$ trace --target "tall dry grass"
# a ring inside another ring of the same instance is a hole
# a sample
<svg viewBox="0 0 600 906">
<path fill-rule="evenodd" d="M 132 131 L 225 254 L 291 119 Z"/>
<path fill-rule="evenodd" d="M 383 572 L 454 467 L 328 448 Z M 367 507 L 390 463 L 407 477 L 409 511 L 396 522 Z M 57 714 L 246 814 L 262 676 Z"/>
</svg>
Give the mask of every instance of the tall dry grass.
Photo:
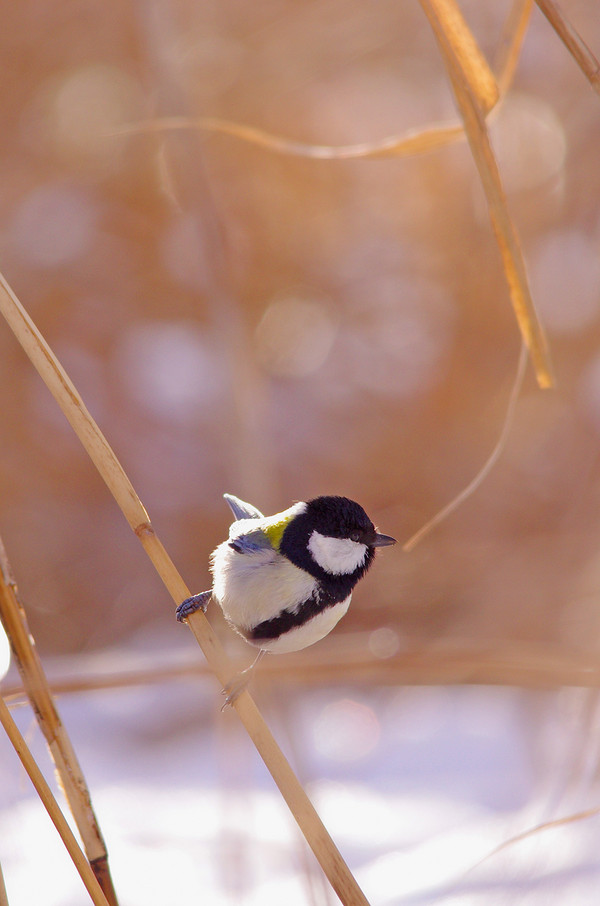
<svg viewBox="0 0 600 906">
<path fill-rule="evenodd" d="M 340 148 L 302 144 L 249 126 L 213 118 L 170 118 L 134 125 L 125 132 L 198 128 L 229 135 L 271 151 L 320 159 L 400 157 L 438 149 L 466 138 L 483 188 L 514 312 L 540 387 L 551 387 L 553 379 L 547 343 L 532 298 L 519 237 L 504 193 L 501 174 L 488 135 L 487 118 L 508 91 L 533 3 L 521 0 L 514 2 L 498 55 L 499 69 L 492 70 L 457 5 L 451 0 L 422 0 L 421 4 L 438 43 L 459 112 L 460 123 L 429 128 L 376 143 Z M 147 512 L 130 481 L 71 380 L 5 278 L 0 281 L 0 310 L 73 428 L 176 604 L 190 592 L 154 529 Z M 488 651 L 414 655 L 377 665 L 363 655 L 349 656 L 347 664 L 329 663 L 312 677 L 325 682 L 332 671 L 348 670 L 352 676 L 379 682 L 494 682 L 527 683 L 582 682 L 597 683 L 598 667 L 563 662 L 544 651 L 538 661 L 535 652 L 513 650 L 505 661 Z M 64 732 L 9 572 L 5 570 L 1 612 L 29 695 L 51 749 L 92 865 L 107 858 L 76 756 Z M 234 703 L 235 710 L 264 761 L 335 892 L 344 904 L 367 903 L 363 894 L 280 749 L 250 695 L 245 691 Z M 105 879 L 105 898 L 5 704 L 0 701 L 0 719 L 72 857 L 94 903 L 111 901 L 111 884 Z M 598 91 L 598 62 L 556 4 L 538 0 L 538 5 L 594 88 Z M 197 612 L 188 622 L 209 668 L 224 686 L 235 673 L 205 615 Z M 123 678 L 109 679 L 107 683 L 151 682 L 165 673 L 148 671 Z M 0 903 L 7 898 L 0 883 Z M 274 675 L 279 668 L 275 663 L 268 668 Z"/>
</svg>

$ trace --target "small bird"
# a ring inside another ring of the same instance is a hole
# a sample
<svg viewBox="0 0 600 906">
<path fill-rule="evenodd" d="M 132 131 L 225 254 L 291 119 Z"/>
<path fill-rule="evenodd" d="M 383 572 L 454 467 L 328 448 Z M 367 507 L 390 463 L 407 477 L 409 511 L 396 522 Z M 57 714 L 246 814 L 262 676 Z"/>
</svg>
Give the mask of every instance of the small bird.
<svg viewBox="0 0 600 906">
<path fill-rule="evenodd" d="M 365 511 L 358 503 L 342 496 L 320 496 L 306 502 L 300 502 L 273 516 L 266 517 L 256 508 L 232 495 L 224 494 L 234 516 L 228 540 L 219 544 L 211 556 L 212 589 L 186 599 L 176 610 L 177 620 L 182 621 L 199 608 L 205 612 L 211 597 L 217 601 L 230 625 L 250 644 L 260 649 L 257 662 L 264 652 L 285 653 L 300 650 L 320 640 L 331 631 L 348 610 L 353 588 L 371 565 L 377 548 L 397 543 L 393 537 L 378 533 Z"/>
</svg>

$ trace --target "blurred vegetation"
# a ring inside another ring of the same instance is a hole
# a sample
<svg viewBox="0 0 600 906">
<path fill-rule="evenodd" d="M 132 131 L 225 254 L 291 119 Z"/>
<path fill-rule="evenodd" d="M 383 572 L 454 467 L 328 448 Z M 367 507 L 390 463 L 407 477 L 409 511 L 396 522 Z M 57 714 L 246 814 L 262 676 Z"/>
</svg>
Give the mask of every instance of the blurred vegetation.
<svg viewBox="0 0 600 906">
<path fill-rule="evenodd" d="M 0 161 L 0 244 L 3 271 L 63 363 L 130 476 L 178 567 L 195 591 L 207 586 L 207 556 L 229 524 L 222 491 L 232 491 L 270 513 L 319 493 L 343 493 L 360 501 L 384 531 L 405 540 L 473 477 L 500 433 L 521 346 L 482 192 L 466 142 L 411 159 L 316 161 L 271 153 L 230 137 L 187 130 L 124 135 L 123 126 L 166 116 L 221 117 L 301 141 L 335 145 L 368 142 L 456 118 L 450 87 L 435 41 L 418 4 L 337 2 L 153 3 L 144 4 L 18 4 L 5 13 L 1 39 L 7 88 L 0 99 L 3 151 Z M 599 627 L 600 241 L 599 101 L 545 19 L 534 10 L 511 91 L 489 123 L 495 151 L 528 266 L 534 297 L 551 344 L 558 389 L 542 392 L 528 373 L 505 454 L 478 493 L 412 553 L 387 552 L 365 582 L 337 632 L 390 628 L 402 647 L 447 639 L 548 642 L 595 653 Z M 161 626 L 174 620 L 172 604 L 53 400 L 4 325 L 0 332 L 0 525 L 41 650 L 72 652 L 107 646 L 146 623 Z M 461 6 L 488 59 L 494 59 L 510 4 L 469 2 Z M 575 2 L 568 13 L 591 47 L 600 48 L 600 22 L 591 4 Z"/>
</svg>

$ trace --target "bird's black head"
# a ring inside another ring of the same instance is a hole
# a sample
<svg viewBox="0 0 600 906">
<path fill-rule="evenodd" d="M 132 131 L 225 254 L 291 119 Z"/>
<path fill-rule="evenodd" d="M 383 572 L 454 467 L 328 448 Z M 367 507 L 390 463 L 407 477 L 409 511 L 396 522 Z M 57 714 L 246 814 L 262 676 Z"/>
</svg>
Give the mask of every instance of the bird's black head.
<svg viewBox="0 0 600 906">
<path fill-rule="evenodd" d="M 335 538 L 344 538 L 367 543 L 375 537 L 375 527 L 363 508 L 354 501 L 342 496 L 321 496 L 306 502 L 306 512 L 314 529 L 324 536 Z"/>
<path fill-rule="evenodd" d="M 369 567 L 373 559 L 376 547 L 396 543 L 392 537 L 378 534 L 373 523 L 359 504 L 345 497 L 335 496 L 320 496 L 307 502 L 304 510 L 291 520 L 284 532 L 279 550 L 295 564 L 323 582 L 336 582 L 348 587 L 348 593 Z"/>
</svg>

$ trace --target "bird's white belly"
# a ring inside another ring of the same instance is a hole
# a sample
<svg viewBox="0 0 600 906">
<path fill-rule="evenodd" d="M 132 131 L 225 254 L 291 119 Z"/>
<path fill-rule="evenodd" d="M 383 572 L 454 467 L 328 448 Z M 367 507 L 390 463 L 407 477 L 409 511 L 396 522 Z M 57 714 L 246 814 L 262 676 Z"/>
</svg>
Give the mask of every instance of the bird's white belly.
<svg viewBox="0 0 600 906">
<path fill-rule="evenodd" d="M 294 565 L 275 551 L 267 548 L 247 554 L 238 553 L 230 547 L 229 542 L 224 542 L 217 547 L 212 556 L 213 594 L 220 605 L 226 618 L 244 634 L 259 623 L 277 616 L 284 609 L 292 609 L 299 603 L 311 597 L 317 581 L 309 574 Z"/>
<path fill-rule="evenodd" d="M 252 641 L 248 636 L 252 629 L 260 623 L 277 617 L 283 610 L 293 611 L 298 604 L 310 598 L 317 584 L 315 578 L 270 548 L 246 554 L 238 553 L 226 542 L 222 542 L 212 554 L 213 596 L 220 605 L 226 618 L 246 639 L 250 644 L 274 653 L 285 653 L 303 649 L 325 637 L 346 613 L 350 603 L 351 596 L 339 603 L 326 608 L 302 625 L 291 629 L 277 639 Z"/>
</svg>

